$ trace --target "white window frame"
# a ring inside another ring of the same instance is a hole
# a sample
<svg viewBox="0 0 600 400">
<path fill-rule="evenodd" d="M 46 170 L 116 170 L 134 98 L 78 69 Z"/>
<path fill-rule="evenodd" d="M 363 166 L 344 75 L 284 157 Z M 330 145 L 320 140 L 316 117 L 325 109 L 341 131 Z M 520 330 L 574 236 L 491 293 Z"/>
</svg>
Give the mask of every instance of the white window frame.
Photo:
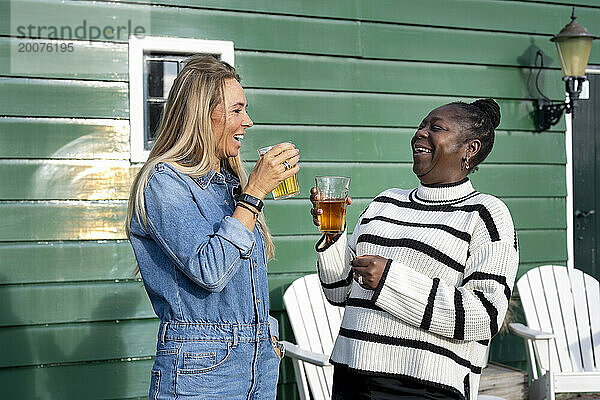
<svg viewBox="0 0 600 400">
<path fill-rule="evenodd" d="M 151 52 L 161 52 L 173 54 L 205 53 L 219 55 L 222 60 L 234 66 L 234 43 L 230 41 L 157 37 L 146 36 L 142 38 L 138 38 L 132 35 L 129 39 L 129 90 L 130 112 L 130 159 L 132 163 L 146 162 L 150 151 L 144 149 L 144 105 L 146 100 L 144 96 L 144 54 Z"/>
</svg>

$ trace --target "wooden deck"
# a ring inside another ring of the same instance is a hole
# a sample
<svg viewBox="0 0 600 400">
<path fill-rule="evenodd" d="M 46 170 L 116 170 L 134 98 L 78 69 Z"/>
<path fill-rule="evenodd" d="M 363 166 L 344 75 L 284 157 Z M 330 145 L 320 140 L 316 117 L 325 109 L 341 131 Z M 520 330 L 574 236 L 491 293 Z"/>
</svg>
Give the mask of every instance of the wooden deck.
<svg viewBox="0 0 600 400">
<path fill-rule="evenodd" d="M 597 393 L 562 393 L 556 394 L 556 399 L 559 400 L 599 400 L 600 398 L 600 393 L 596 392 Z"/>
<path fill-rule="evenodd" d="M 494 362 L 490 362 L 487 367 L 483 370 L 480 382 L 479 394 L 491 395 L 501 397 L 507 400 L 522 400 L 528 398 L 528 381 L 527 372 L 500 364 Z"/>
<path fill-rule="evenodd" d="M 493 362 L 490 362 L 487 367 L 483 370 L 479 390 L 479 394 L 491 395 L 500 397 L 506 400 L 524 400 L 528 398 L 528 378 L 526 372 L 512 367 Z M 600 400 L 600 392 L 594 393 L 556 393 L 556 400 Z"/>
</svg>

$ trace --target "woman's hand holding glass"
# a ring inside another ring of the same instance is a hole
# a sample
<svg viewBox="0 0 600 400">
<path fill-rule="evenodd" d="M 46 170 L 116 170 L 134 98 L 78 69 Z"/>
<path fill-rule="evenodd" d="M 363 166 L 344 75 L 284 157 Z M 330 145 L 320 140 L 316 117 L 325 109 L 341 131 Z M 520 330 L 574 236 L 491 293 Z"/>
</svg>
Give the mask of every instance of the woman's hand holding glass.
<svg viewBox="0 0 600 400">
<path fill-rule="evenodd" d="M 282 143 L 275 146 L 259 158 L 248 179 L 248 183 L 243 192 L 263 200 L 267 194 L 273 191 L 279 184 L 299 171 L 299 151 L 292 143 Z"/>
<path fill-rule="evenodd" d="M 319 216 L 323 214 L 323 210 L 318 207 L 317 202 L 323 198 L 322 194 L 318 187 L 312 187 L 310 193 L 311 193 L 310 198 L 312 205 L 310 212 L 313 218 L 313 224 L 318 227 L 321 225 Z M 328 240 L 329 241 L 333 239 L 337 234 L 325 234 Z M 352 199 L 349 195 L 346 199 L 346 204 L 349 205 L 352 203 Z"/>
</svg>

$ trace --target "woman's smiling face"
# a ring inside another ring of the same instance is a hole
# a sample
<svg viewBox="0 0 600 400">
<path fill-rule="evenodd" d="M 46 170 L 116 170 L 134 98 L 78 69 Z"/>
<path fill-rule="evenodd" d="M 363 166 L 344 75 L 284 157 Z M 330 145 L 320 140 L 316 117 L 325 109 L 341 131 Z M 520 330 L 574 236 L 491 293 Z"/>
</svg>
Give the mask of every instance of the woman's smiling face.
<svg viewBox="0 0 600 400">
<path fill-rule="evenodd" d="M 461 126 L 456 114 L 459 110 L 453 105 L 446 105 L 435 109 L 422 121 L 411 141 L 413 160 L 413 171 L 423 184 L 444 184 L 457 182 L 467 176 L 468 170 L 462 168 L 463 164 L 463 159 L 466 153 L 468 145 L 465 141 L 462 133 Z"/>
<path fill-rule="evenodd" d="M 218 105 L 213 112 L 211 116 L 212 129 L 217 145 L 217 157 L 221 160 L 231 157 L 235 157 L 239 154 L 239 150 L 242 146 L 241 142 L 246 134 L 245 128 L 252 127 L 253 123 L 246 111 L 247 103 L 244 91 L 242 87 L 238 81 L 234 79 L 226 79 L 224 86 L 224 98 L 225 102 Z"/>
</svg>

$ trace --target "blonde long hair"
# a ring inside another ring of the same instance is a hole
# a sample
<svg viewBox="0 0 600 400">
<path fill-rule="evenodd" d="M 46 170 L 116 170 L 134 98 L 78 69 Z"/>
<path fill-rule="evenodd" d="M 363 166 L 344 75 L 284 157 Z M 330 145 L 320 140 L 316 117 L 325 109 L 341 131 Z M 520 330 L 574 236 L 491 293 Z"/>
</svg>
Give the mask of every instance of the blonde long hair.
<svg viewBox="0 0 600 400">
<path fill-rule="evenodd" d="M 211 116 L 217 105 L 225 103 L 224 94 L 224 84 L 227 79 L 236 79 L 239 83 L 240 77 L 232 66 L 211 56 L 203 55 L 193 55 L 187 62 L 176 78 L 170 91 L 158 130 L 158 136 L 147 161 L 134 179 L 129 198 L 126 225 L 127 238 L 130 238 L 131 223 L 134 216 L 143 228 L 147 230 L 147 218 L 144 193 L 150 175 L 157 163 L 167 163 L 179 171 L 192 177 L 200 177 L 206 174 L 218 160 L 216 149 L 223 143 L 216 143 L 212 131 Z M 228 167 L 239 177 L 242 189 L 246 186 L 247 178 L 239 155 L 221 161 L 221 167 Z M 259 214 L 258 222 L 264 233 L 268 261 L 274 257 L 274 245 L 263 214 Z M 227 138 L 223 134 L 222 141 Z"/>
</svg>

